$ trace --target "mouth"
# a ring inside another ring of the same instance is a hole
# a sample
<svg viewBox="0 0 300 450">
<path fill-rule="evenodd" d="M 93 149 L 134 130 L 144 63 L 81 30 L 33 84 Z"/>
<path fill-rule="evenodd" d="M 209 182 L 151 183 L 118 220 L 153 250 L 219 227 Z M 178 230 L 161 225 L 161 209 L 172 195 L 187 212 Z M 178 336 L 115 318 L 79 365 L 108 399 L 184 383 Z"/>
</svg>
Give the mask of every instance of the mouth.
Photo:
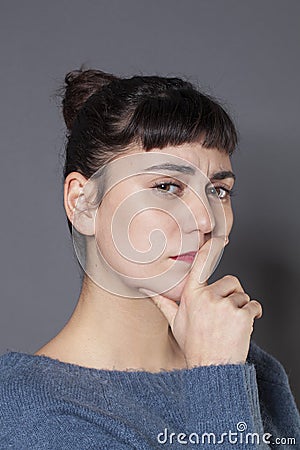
<svg viewBox="0 0 300 450">
<path fill-rule="evenodd" d="M 197 253 L 198 252 L 192 251 L 194 252 L 189 252 L 179 255 L 171 257 L 171 259 L 176 260 L 182 261 L 184 262 L 191 263 L 193 262 L 195 257 Z"/>
</svg>

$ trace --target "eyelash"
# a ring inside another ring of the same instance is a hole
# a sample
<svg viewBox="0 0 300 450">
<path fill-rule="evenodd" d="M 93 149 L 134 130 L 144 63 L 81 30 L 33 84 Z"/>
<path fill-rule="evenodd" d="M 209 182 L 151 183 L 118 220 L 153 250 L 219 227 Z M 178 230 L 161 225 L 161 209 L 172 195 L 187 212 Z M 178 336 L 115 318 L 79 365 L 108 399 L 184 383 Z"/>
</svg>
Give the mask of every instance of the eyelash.
<svg viewBox="0 0 300 450">
<path fill-rule="evenodd" d="M 164 194 L 176 195 L 178 194 L 173 194 L 165 190 L 161 189 L 161 185 L 168 186 L 174 186 L 180 189 L 182 193 L 184 186 L 174 182 L 170 181 L 163 181 L 153 185 L 152 188 L 156 189 L 161 192 L 164 192 Z M 221 189 L 225 191 L 227 194 L 224 198 L 219 198 L 224 201 L 231 197 L 235 195 L 235 190 L 233 189 L 229 189 L 223 185 L 213 185 L 209 187 L 211 188 L 212 187 L 217 190 L 217 189 Z M 177 195 L 180 196 L 181 194 Z"/>
</svg>

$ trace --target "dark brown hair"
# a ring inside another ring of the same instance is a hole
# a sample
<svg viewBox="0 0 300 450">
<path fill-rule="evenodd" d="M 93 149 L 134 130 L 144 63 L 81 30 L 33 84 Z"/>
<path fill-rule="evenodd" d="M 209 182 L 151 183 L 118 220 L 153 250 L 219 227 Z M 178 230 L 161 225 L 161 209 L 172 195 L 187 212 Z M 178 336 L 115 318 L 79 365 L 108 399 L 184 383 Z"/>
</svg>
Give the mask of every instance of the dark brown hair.
<svg viewBox="0 0 300 450">
<path fill-rule="evenodd" d="M 170 145 L 176 146 L 185 143 L 197 142 L 201 139 L 202 145 L 207 148 L 216 148 L 231 155 L 237 144 L 237 133 L 233 122 L 223 107 L 212 97 L 201 92 L 189 82 L 181 79 L 156 76 L 136 76 L 129 78 L 122 78 L 97 70 L 84 70 L 80 69 L 66 74 L 63 101 L 63 115 L 68 129 L 64 171 L 64 178 L 73 171 L 79 172 L 88 179 L 99 169 L 115 157 L 119 153 L 126 151 L 132 145 L 137 145 L 146 151 L 156 148 L 163 148 Z M 73 229 L 68 219 L 69 230 Z"/>
</svg>

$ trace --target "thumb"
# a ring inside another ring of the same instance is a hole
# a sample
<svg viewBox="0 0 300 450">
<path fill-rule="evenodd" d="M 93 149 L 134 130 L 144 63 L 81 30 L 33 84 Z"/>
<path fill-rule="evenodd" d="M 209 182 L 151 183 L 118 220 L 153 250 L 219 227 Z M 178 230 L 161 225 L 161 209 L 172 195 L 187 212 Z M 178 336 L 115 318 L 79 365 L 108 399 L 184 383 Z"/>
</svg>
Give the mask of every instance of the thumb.
<svg viewBox="0 0 300 450">
<path fill-rule="evenodd" d="M 140 287 L 139 292 L 143 293 L 152 299 L 152 300 L 164 315 L 168 322 L 170 326 L 172 331 L 173 331 L 173 325 L 176 314 L 177 314 L 178 306 L 175 301 L 172 300 L 166 297 L 149 290 L 147 289 L 141 288 Z"/>
<path fill-rule="evenodd" d="M 203 245 L 198 252 L 196 256 L 192 267 L 189 274 L 188 279 L 186 283 L 186 288 L 199 288 L 199 286 L 206 286 L 207 282 L 213 271 L 216 266 L 217 260 L 220 260 L 224 247 L 224 239 L 219 237 L 213 237 L 206 241 Z"/>
</svg>

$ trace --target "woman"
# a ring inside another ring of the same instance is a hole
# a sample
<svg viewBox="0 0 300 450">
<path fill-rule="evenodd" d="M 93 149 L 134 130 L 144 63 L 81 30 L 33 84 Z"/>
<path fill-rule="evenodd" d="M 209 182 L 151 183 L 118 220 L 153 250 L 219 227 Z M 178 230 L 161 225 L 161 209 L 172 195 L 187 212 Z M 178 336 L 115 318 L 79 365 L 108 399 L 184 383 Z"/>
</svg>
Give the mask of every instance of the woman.
<svg viewBox="0 0 300 450">
<path fill-rule="evenodd" d="M 1 376 L 1 449 L 117 449 L 179 448 L 183 445 L 210 448 L 220 444 L 225 448 L 265 448 L 280 447 L 278 439 L 295 438 L 299 446 L 299 415 L 283 365 L 251 341 L 254 320 L 262 315 L 261 304 L 247 295 L 236 277 L 229 275 L 211 284 L 206 283 L 229 240 L 233 217 L 230 199 L 235 179 L 229 159 L 237 144 L 236 131 L 231 119 L 219 104 L 189 83 L 177 78 L 139 76 L 123 79 L 95 70 L 71 72 L 67 75 L 63 111 L 68 131 L 64 177 L 64 204 L 76 254 L 84 273 L 82 287 L 76 308 L 65 327 L 49 342 L 32 355 L 19 352 L 8 352 L 0 358 Z"/>
</svg>

